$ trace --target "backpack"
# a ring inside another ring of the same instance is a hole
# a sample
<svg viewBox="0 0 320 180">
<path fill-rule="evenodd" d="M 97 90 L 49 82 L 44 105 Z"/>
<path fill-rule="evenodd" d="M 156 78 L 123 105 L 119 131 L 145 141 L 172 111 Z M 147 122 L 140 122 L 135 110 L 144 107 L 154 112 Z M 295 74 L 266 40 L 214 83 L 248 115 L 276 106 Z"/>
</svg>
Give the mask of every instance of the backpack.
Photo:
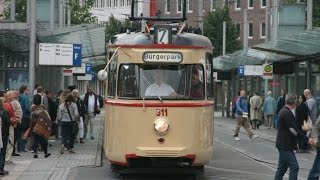
<svg viewBox="0 0 320 180">
<path fill-rule="evenodd" d="M 234 113 L 235 115 L 237 108 L 236 103 L 234 103 L 232 107 L 232 113 Z"/>
<path fill-rule="evenodd" d="M 240 95 L 235 102 L 232 107 L 232 113 L 236 114 L 237 107 L 236 103 L 237 105 L 237 101 L 240 97 L 240 102 L 241 104 L 241 100 Z"/>
</svg>

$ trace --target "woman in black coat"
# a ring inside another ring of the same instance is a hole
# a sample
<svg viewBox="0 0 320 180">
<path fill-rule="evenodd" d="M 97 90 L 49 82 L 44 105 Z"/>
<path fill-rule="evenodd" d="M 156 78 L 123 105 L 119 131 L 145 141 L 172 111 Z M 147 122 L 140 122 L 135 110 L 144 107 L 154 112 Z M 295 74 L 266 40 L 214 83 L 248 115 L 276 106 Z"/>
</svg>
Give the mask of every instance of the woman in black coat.
<svg viewBox="0 0 320 180">
<path fill-rule="evenodd" d="M 306 135 L 307 132 L 304 132 L 302 129 L 302 127 L 304 123 L 307 119 L 309 111 L 306 101 L 306 96 L 305 98 L 304 94 L 301 94 L 298 100 L 300 104 L 299 105 L 296 109 L 296 112 L 297 128 L 300 130 Z M 298 142 L 299 150 L 297 151 L 302 152 L 306 152 L 308 145 L 304 143 L 302 139 L 298 138 Z"/>
</svg>

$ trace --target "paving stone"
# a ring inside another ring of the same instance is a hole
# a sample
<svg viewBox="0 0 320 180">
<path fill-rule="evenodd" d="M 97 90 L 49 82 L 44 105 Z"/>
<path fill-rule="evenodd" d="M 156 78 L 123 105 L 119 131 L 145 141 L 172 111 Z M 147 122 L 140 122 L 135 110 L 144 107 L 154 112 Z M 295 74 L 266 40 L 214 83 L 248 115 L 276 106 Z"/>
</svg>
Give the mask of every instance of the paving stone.
<svg viewBox="0 0 320 180">
<path fill-rule="evenodd" d="M 86 139 L 84 144 L 76 143 L 74 148 L 75 154 L 70 154 L 66 151 L 61 156 L 60 152 L 61 142 L 60 140 L 49 140 L 49 144 L 53 144 L 48 150 L 51 154 L 50 158 L 44 158 L 43 152 L 38 152 L 39 159 L 33 159 L 33 153 L 26 152 L 21 154 L 21 156 L 12 157 L 13 164 L 6 164 L 5 169 L 9 171 L 9 175 L 0 179 L 7 180 L 47 180 L 66 180 L 72 168 L 83 166 L 99 166 L 101 163 L 102 143 L 103 133 L 103 124 L 104 120 L 103 117 L 104 113 L 100 113 L 102 114 L 96 116 L 95 121 L 95 126 L 94 133 L 96 136 L 94 140 Z"/>
</svg>

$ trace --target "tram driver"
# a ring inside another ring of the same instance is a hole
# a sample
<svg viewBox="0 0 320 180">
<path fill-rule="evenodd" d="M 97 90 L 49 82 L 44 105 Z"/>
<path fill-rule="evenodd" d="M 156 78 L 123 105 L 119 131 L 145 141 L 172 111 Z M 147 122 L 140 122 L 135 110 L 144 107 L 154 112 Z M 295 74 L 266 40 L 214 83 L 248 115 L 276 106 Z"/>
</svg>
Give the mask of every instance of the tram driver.
<svg viewBox="0 0 320 180">
<path fill-rule="evenodd" d="M 145 92 L 145 96 L 177 96 L 177 94 L 173 88 L 169 85 L 165 83 L 164 82 L 163 71 L 161 70 L 155 70 L 153 73 L 153 75 L 154 83 L 149 86 L 146 90 Z"/>
</svg>

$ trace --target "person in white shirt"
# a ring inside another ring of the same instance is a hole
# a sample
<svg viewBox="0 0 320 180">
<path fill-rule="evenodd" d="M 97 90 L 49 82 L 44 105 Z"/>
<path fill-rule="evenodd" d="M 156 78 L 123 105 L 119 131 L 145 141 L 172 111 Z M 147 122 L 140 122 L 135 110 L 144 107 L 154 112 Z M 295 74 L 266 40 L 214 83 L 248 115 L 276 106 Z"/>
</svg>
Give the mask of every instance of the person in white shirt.
<svg viewBox="0 0 320 180">
<path fill-rule="evenodd" d="M 90 124 L 90 131 L 91 139 L 94 139 L 94 132 L 93 134 L 94 127 L 94 117 L 97 116 L 95 115 L 100 113 L 99 107 L 99 103 L 97 95 L 93 92 L 93 89 L 89 87 L 88 90 L 88 91 L 85 95 L 84 100 L 86 112 L 85 110 L 84 132 L 83 140 L 84 138 L 85 140 L 88 130 L 88 124 Z"/>
<path fill-rule="evenodd" d="M 177 94 L 173 88 L 169 85 L 163 82 L 163 72 L 160 70 L 156 70 L 153 75 L 153 78 L 155 82 L 148 87 L 145 92 L 145 96 L 177 96 Z"/>
</svg>

